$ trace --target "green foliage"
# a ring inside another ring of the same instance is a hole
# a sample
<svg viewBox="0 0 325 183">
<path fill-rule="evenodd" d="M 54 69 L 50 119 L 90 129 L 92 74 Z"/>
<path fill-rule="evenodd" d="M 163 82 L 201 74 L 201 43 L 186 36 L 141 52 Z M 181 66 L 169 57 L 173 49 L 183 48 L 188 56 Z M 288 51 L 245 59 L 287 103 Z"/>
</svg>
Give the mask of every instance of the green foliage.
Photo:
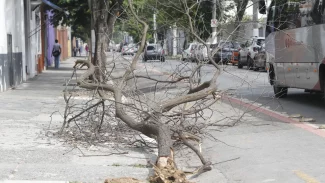
<svg viewBox="0 0 325 183">
<path fill-rule="evenodd" d="M 201 38 L 206 39 L 210 36 L 211 32 L 211 27 L 210 25 L 212 17 L 212 9 L 213 5 L 212 0 L 203 0 L 199 2 L 199 4 L 197 0 L 187 0 L 185 5 L 185 1 L 159 0 L 133 0 L 134 7 L 140 18 L 148 23 L 149 27 L 147 38 L 149 41 L 153 36 L 154 32 L 153 27 L 153 15 L 155 11 L 157 15 L 157 29 L 158 39 L 164 39 L 166 31 L 172 27 L 176 23 L 178 27 L 184 29 L 190 36 L 189 22 L 188 18 L 186 14 L 186 7 L 192 7 L 189 12 L 191 17 L 191 20 L 194 26 L 195 31 Z M 130 35 L 134 37 L 135 41 L 139 41 L 141 34 L 142 28 L 128 11 L 127 3 L 125 3 L 124 6 L 125 13 L 122 15 L 118 21 L 118 29 L 115 29 L 115 31 L 124 31 L 129 32 Z M 220 22 L 230 17 L 223 12 L 228 12 L 234 5 L 230 5 L 220 8 L 221 4 L 219 2 L 217 9 L 217 18 Z"/>
<path fill-rule="evenodd" d="M 50 1 L 64 9 L 65 13 L 49 8 L 51 7 L 46 7 L 54 13 L 54 15 L 51 20 L 52 24 L 56 26 L 60 25 L 64 25 L 71 26 L 73 32 L 73 36 L 79 37 L 86 41 L 90 35 L 91 13 L 90 9 L 88 5 L 88 0 L 52 0 Z"/>
</svg>

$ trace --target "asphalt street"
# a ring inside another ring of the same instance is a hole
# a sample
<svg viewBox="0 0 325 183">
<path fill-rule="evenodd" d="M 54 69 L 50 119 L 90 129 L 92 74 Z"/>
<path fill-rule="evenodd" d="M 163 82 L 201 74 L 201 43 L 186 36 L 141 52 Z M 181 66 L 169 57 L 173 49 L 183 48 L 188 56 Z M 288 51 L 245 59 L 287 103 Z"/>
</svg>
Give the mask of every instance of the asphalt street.
<svg viewBox="0 0 325 183">
<path fill-rule="evenodd" d="M 325 145 L 324 132 L 316 127 L 312 127 L 307 123 L 287 123 L 287 121 L 295 121 L 286 117 L 292 114 L 300 114 L 305 117 L 312 117 L 317 121 L 311 125 L 319 126 L 324 123 L 323 118 L 324 103 L 321 95 L 305 93 L 303 90 L 294 89 L 290 89 L 287 98 L 281 99 L 274 98 L 273 90 L 268 81 L 267 73 L 264 71 L 254 71 L 245 69 L 239 69 L 235 66 L 230 65 L 222 66 L 223 70 L 218 79 L 218 88 L 231 94 L 235 98 L 244 103 L 253 104 L 256 106 L 261 106 L 271 112 L 259 112 L 230 101 L 225 101 L 219 104 L 215 111 L 214 117 L 218 120 L 222 118 L 229 118 L 234 117 L 239 119 L 244 112 L 245 114 L 238 125 L 233 127 L 211 129 L 211 133 L 218 141 L 206 140 L 203 151 L 210 158 L 214 165 L 214 170 L 203 175 L 197 182 L 216 182 L 222 173 L 222 178 L 221 182 L 243 182 L 252 183 L 263 182 L 296 183 L 311 182 L 316 183 L 325 182 L 325 167 L 323 163 L 325 160 L 325 148 L 321 148 Z M 145 63 L 141 63 L 142 67 L 150 69 L 157 73 L 168 75 L 181 71 L 182 75 L 186 75 L 187 72 L 195 67 L 196 64 L 174 60 L 168 60 L 164 63 L 156 61 L 150 61 Z M 205 65 L 201 71 L 203 81 L 209 80 L 215 70 L 211 65 Z M 269 114 L 279 115 L 288 120 L 280 120 Z M 193 161 L 194 158 L 188 161 Z"/>
<path fill-rule="evenodd" d="M 269 115 L 274 111 L 284 116 L 298 113 L 306 117 L 312 117 L 316 119 L 315 125 L 322 124 L 323 114 L 322 95 L 311 95 L 301 90 L 289 90 L 288 98 L 282 99 L 274 99 L 272 88 L 268 82 L 267 73 L 263 71 L 257 72 L 245 69 L 239 69 L 235 66 L 223 66 L 223 70 L 219 77 L 217 82 L 219 90 L 226 91 L 239 102 L 227 101 L 221 101 L 214 105 L 213 120 L 220 121 L 225 120 L 230 123 L 240 119 L 238 125 L 231 127 L 214 127 L 209 129 L 209 134 L 215 138 L 206 138 L 202 146 L 203 154 L 213 163 L 213 169 L 191 180 L 195 182 L 208 183 L 240 182 L 251 183 L 269 182 L 290 183 L 302 183 L 306 182 L 315 183 L 325 182 L 325 155 L 325 138 L 325 131 L 314 129 L 304 123 L 294 124 Z M 145 180 L 152 170 L 150 168 L 134 166 L 139 164 L 145 165 L 149 159 L 153 161 L 155 155 L 141 150 L 135 151 L 130 150 L 127 156 L 114 155 L 110 156 L 98 156 L 83 157 L 80 151 L 61 139 L 51 137 L 46 134 L 51 120 L 51 128 L 59 128 L 62 123 L 62 116 L 54 111 L 62 111 L 64 104 L 62 96 L 63 84 L 71 75 L 74 58 L 63 63 L 60 70 L 49 70 L 13 90 L 8 91 L 0 94 L 0 120 L 1 124 L 0 155 L 0 180 L 48 180 L 100 182 L 109 177 L 119 177 L 130 176 Z M 145 62 L 139 61 L 136 72 L 158 79 L 169 77 L 173 74 L 184 76 L 190 72 L 196 65 L 192 63 L 173 60 L 166 60 L 166 62 L 151 61 Z M 155 90 L 155 82 L 141 78 L 136 82 L 139 90 L 149 96 L 151 92 Z M 122 57 L 117 54 L 113 58 L 120 57 L 117 61 L 115 76 L 120 76 L 128 65 L 132 57 L 128 56 Z M 180 166 L 190 168 L 200 164 L 197 157 L 186 156 L 181 159 Z M 206 65 L 201 69 L 202 81 L 209 80 L 216 69 L 210 65 Z M 111 153 L 111 149 L 94 150 L 89 147 L 80 147 L 83 152 L 91 155 Z M 254 104 L 258 106 L 262 105 L 271 112 L 255 111 L 241 103 Z M 181 84 L 175 86 L 181 88 Z M 131 80 L 129 84 L 133 84 Z"/>
<path fill-rule="evenodd" d="M 289 115 L 299 114 L 306 118 L 314 118 L 315 120 L 314 124 L 319 126 L 325 124 L 325 112 L 324 114 L 325 104 L 322 94 L 310 94 L 301 89 L 289 89 L 288 96 L 285 98 L 278 99 L 274 97 L 273 88 L 269 83 L 267 73 L 268 72 L 260 70 L 260 71 L 247 70 L 245 66 L 243 69 L 238 69 L 237 66 L 227 65 L 221 66 L 223 69 L 222 73 L 217 80 L 219 90 L 227 90 L 238 98 L 251 103 L 260 104 L 272 110 Z M 164 63 L 156 61 L 150 61 L 147 63 L 141 63 L 146 65 L 146 67 L 161 71 L 169 74 L 174 72 L 185 65 L 190 68 L 194 68 L 195 64 L 187 62 L 183 62 L 175 60 L 168 60 Z M 213 65 L 207 64 L 202 69 L 203 81 L 209 80 L 214 72 Z"/>
</svg>

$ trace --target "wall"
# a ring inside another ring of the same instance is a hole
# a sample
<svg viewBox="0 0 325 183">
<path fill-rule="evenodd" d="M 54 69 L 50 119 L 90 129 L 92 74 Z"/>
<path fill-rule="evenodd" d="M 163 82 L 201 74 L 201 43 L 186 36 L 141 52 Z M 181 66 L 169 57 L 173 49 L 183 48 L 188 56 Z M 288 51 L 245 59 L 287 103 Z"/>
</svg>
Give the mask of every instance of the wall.
<svg viewBox="0 0 325 183">
<path fill-rule="evenodd" d="M 47 16 L 46 21 L 46 40 L 45 50 L 47 50 L 46 59 L 45 57 L 47 66 L 52 66 L 53 64 L 53 62 L 54 58 L 50 55 L 52 55 L 52 51 L 54 43 L 56 38 L 55 29 L 51 23 L 50 22 L 50 17 L 54 14 L 48 11 L 46 13 Z"/>
<path fill-rule="evenodd" d="M 2 57 L 5 57 L 7 54 L 7 32 L 5 28 L 6 25 L 5 16 L 6 18 L 5 13 L 6 15 L 5 8 L 6 2 L 4 1 L 0 1 L 0 26 L 4 28 L 5 29 L 0 29 L 0 92 L 6 89 L 8 84 L 7 83 L 8 77 L 10 77 L 7 74 L 8 67 L 7 69 L 8 64 L 5 64 L 6 62 L 5 58 Z"/>
<path fill-rule="evenodd" d="M 236 41 L 240 42 L 244 42 L 251 38 L 253 35 L 253 23 L 251 22 L 243 22 L 240 27 L 238 31 L 239 31 L 237 40 Z M 230 23 L 222 26 L 222 34 L 218 40 L 219 42 L 220 38 L 222 40 L 231 40 L 231 34 L 234 30 L 235 29 L 234 24 Z M 263 19 L 261 24 L 260 22 L 258 26 L 259 30 L 259 37 L 264 37 L 265 33 L 265 29 L 266 19 Z"/>
<path fill-rule="evenodd" d="M 23 64 L 24 66 L 26 62 L 25 53 L 25 31 L 24 8 L 24 0 L 2 0 L 0 3 L 0 27 L 1 25 L 0 34 L 0 92 L 7 90 L 11 85 L 17 85 L 23 82 L 27 78 L 23 69 Z M 9 33 L 12 37 L 11 44 L 11 49 L 8 50 L 7 43 L 8 45 L 8 41 L 7 37 Z M 8 54 L 9 50 L 12 50 L 12 52 Z"/>
<path fill-rule="evenodd" d="M 56 36 L 58 40 L 60 45 L 61 45 L 61 51 L 60 60 L 64 60 L 68 58 L 69 56 L 69 50 L 68 35 L 68 31 L 66 27 L 60 26 L 58 28 L 57 26 L 56 32 Z"/>
<path fill-rule="evenodd" d="M 28 32 L 27 37 L 28 35 L 27 41 L 29 41 L 30 49 L 29 47 L 30 53 L 30 57 L 28 70 L 29 72 L 29 76 L 30 78 L 34 77 L 37 73 L 37 66 L 39 50 L 38 48 L 39 48 L 40 41 L 38 37 L 40 36 L 38 29 L 39 22 L 37 22 L 36 17 L 36 13 L 34 10 L 32 13 L 31 11 L 30 24 L 30 29 Z"/>
<path fill-rule="evenodd" d="M 176 36 L 177 42 L 177 54 L 181 54 L 184 48 L 185 40 L 186 36 L 184 31 L 183 30 L 178 28 L 177 31 L 177 38 Z M 173 53 L 173 42 L 174 38 L 172 29 L 170 29 L 166 31 L 166 43 L 165 43 L 167 48 L 166 51 L 168 55 L 172 55 Z"/>
<path fill-rule="evenodd" d="M 71 57 L 72 55 L 72 50 L 71 43 L 72 45 L 71 40 L 71 27 L 67 27 L 67 29 L 68 33 L 67 31 L 68 36 L 67 34 L 68 38 L 68 44 L 67 42 L 68 45 L 68 49 L 67 47 L 68 51 L 68 57 Z"/>
</svg>

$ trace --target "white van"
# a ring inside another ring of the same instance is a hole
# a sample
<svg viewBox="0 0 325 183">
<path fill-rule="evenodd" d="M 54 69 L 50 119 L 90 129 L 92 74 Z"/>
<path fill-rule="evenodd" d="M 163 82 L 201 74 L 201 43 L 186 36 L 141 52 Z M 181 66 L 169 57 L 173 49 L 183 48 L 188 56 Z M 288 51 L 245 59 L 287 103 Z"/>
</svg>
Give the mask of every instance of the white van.
<svg viewBox="0 0 325 183">
<path fill-rule="evenodd" d="M 207 46 L 209 45 L 205 46 L 204 44 L 199 44 L 197 49 L 196 50 L 196 54 L 198 59 L 202 61 L 204 61 L 208 60 L 208 52 L 207 48 L 208 50 Z"/>
<path fill-rule="evenodd" d="M 182 52 L 182 61 L 184 61 L 188 60 L 188 61 L 192 60 L 192 56 L 194 55 L 195 50 L 197 46 L 197 43 L 190 43 L 188 47 Z"/>
<path fill-rule="evenodd" d="M 183 51 L 182 55 L 182 59 L 183 61 L 187 60 L 190 61 L 201 60 L 203 61 L 208 59 L 208 47 L 201 43 L 190 43 L 187 49 Z"/>
</svg>

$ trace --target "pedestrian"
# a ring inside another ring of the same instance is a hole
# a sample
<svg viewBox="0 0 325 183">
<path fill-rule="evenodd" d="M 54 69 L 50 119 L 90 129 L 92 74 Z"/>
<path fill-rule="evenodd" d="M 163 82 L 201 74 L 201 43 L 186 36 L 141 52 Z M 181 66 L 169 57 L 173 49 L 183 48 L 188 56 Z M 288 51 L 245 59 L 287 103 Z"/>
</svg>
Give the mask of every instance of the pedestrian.
<svg viewBox="0 0 325 183">
<path fill-rule="evenodd" d="M 73 49 L 74 57 L 78 56 L 77 55 L 77 49 L 74 45 Z"/>
<path fill-rule="evenodd" d="M 78 51 L 78 55 L 81 56 L 81 50 L 79 46 Z"/>
<path fill-rule="evenodd" d="M 61 49 L 61 45 L 59 44 L 57 39 L 56 38 L 55 43 L 53 46 L 52 52 L 52 56 L 54 56 L 55 64 L 55 68 L 58 69 L 59 67 L 60 61 Z"/>
<path fill-rule="evenodd" d="M 86 56 L 88 56 L 88 54 L 89 48 L 87 44 L 85 47 L 86 52 Z"/>
</svg>

